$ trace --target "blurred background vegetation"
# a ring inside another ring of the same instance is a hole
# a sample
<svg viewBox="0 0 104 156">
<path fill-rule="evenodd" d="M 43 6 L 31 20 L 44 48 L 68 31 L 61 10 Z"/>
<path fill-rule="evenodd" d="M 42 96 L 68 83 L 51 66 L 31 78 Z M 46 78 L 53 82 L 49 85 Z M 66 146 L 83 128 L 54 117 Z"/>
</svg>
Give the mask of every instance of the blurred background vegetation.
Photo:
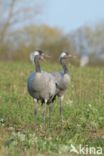
<svg viewBox="0 0 104 156">
<path fill-rule="evenodd" d="M 97 23 L 95 26 L 83 26 L 72 32 L 67 33 L 67 34 L 62 30 L 58 28 L 47 26 L 49 25 L 43 25 L 39 24 L 38 19 L 42 14 L 44 12 L 45 4 L 40 1 L 36 0 L 31 3 L 27 0 L 0 0 L 0 16 L 1 14 L 0 21 L 0 60 L 3 61 L 29 61 L 29 57 L 30 53 L 37 49 L 42 49 L 53 56 L 53 60 L 55 60 L 57 55 L 63 50 L 68 51 L 78 56 L 77 59 L 75 59 L 73 63 L 78 64 L 82 66 L 84 66 L 84 64 L 95 65 L 103 65 L 104 63 L 104 22 Z"/>
</svg>

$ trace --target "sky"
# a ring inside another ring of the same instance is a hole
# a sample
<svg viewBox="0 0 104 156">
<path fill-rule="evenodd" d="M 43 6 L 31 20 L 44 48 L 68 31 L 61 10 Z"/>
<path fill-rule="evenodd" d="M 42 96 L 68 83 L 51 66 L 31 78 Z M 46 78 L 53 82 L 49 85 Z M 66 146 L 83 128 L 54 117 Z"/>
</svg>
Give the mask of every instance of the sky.
<svg viewBox="0 0 104 156">
<path fill-rule="evenodd" d="M 80 27 L 80 26 L 89 25 L 93 25 L 97 23 L 98 22 L 104 21 L 104 0 L 45 0 L 44 5 L 44 7 L 42 15 L 40 20 L 42 24 L 48 24 L 48 25 L 53 27 L 57 27 L 61 29 L 65 32 L 69 32 L 74 30 Z"/>
</svg>

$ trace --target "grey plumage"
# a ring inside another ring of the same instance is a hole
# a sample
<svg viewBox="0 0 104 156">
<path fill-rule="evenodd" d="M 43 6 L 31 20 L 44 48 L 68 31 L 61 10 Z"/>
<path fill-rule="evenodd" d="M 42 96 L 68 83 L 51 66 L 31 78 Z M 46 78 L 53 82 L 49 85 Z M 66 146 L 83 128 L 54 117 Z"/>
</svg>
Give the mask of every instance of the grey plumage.
<svg viewBox="0 0 104 156">
<path fill-rule="evenodd" d="M 71 77 L 70 77 L 67 65 L 65 63 L 65 59 L 66 59 L 68 58 L 72 56 L 65 52 L 62 52 L 59 59 L 60 61 L 61 66 L 62 64 L 63 70 L 64 71 L 58 72 L 53 72 L 52 75 L 54 76 L 56 83 L 56 93 L 53 99 L 54 102 L 55 99 L 57 95 L 60 99 L 60 112 L 62 118 L 62 102 L 64 95 L 65 92 L 68 87 L 69 83 L 70 83 Z"/>
<path fill-rule="evenodd" d="M 49 98 L 50 99 L 53 95 L 54 97 L 54 95 L 56 91 L 56 84 L 54 83 L 55 81 L 54 82 L 54 77 L 50 74 L 46 72 L 43 72 L 43 71 L 39 73 L 38 72 L 34 72 L 29 76 L 28 81 L 28 90 L 30 94 L 33 98 L 37 99 L 38 102 L 40 100 L 43 104 L 45 101 L 46 99 L 48 103 Z"/>
<path fill-rule="evenodd" d="M 29 76 L 27 85 L 29 94 L 31 95 L 36 103 L 39 101 L 43 104 L 44 104 L 44 119 L 45 121 L 46 105 L 48 103 L 50 103 L 50 110 L 51 112 L 52 99 L 54 96 L 56 92 L 56 86 L 55 79 L 52 74 L 48 73 L 44 71 L 41 71 L 39 60 L 44 58 L 45 56 L 43 52 L 41 51 L 35 51 L 34 54 L 34 59 L 36 71 L 30 74 L 30 76 Z M 35 115 L 37 115 L 37 106 L 35 109 Z"/>
</svg>

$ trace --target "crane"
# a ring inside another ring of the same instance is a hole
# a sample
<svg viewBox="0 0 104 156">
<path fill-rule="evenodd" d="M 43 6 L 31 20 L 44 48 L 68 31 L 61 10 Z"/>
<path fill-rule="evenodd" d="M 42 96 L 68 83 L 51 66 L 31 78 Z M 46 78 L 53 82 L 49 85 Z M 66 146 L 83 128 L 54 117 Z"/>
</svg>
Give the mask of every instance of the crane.
<svg viewBox="0 0 104 156">
<path fill-rule="evenodd" d="M 47 57 L 42 50 L 38 50 L 33 53 L 35 66 L 35 72 L 33 72 L 29 75 L 27 83 L 28 93 L 29 91 L 30 96 L 32 96 L 34 100 L 35 106 L 34 112 L 36 119 L 37 117 L 37 110 L 39 101 L 44 105 L 43 116 L 44 121 L 45 123 L 46 109 L 46 104 L 49 104 L 49 119 L 51 118 L 52 104 L 52 100 L 56 92 L 56 85 L 54 76 L 52 74 L 41 70 L 40 64 L 40 60 L 42 60 L 46 57 Z M 50 123 L 50 120 L 49 121 Z"/>
<path fill-rule="evenodd" d="M 65 60 L 71 57 L 72 57 L 72 55 L 66 52 L 62 52 L 60 55 L 59 59 L 60 63 L 62 66 L 63 67 L 63 71 L 55 72 L 50 73 L 54 76 L 56 83 L 56 91 L 55 95 L 52 100 L 52 103 L 55 99 L 57 95 L 58 96 L 60 100 L 60 109 L 61 121 L 62 119 L 62 103 L 64 96 L 64 94 L 66 90 L 67 89 L 71 79 L 68 68 L 65 62 Z"/>
</svg>

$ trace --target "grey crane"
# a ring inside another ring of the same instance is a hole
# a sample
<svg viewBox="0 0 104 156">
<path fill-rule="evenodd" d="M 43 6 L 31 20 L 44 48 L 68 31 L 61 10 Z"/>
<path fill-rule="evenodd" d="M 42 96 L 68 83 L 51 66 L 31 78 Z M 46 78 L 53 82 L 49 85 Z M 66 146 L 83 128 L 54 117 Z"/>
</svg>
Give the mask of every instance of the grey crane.
<svg viewBox="0 0 104 156">
<path fill-rule="evenodd" d="M 57 95 L 60 99 L 60 109 L 61 121 L 62 119 L 62 103 L 64 96 L 64 94 L 67 88 L 68 88 L 68 84 L 69 84 L 71 79 L 68 68 L 65 62 L 65 59 L 72 57 L 72 55 L 67 53 L 68 52 L 62 52 L 60 55 L 59 59 L 61 66 L 62 64 L 63 70 L 64 71 L 58 72 L 53 72 L 52 75 L 54 76 L 56 83 L 56 93 L 53 99 L 51 100 L 54 101 Z"/>
<path fill-rule="evenodd" d="M 43 117 L 45 122 L 46 108 L 46 104 L 49 104 L 49 119 L 51 118 L 52 104 L 52 100 L 56 92 L 56 86 L 55 79 L 52 74 L 49 73 L 41 70 L 40 63 L 39 61 L 45 59 L 43 58 L 47 57 L 44 53 L 43 51 L 39 50 L 37 51 L 35 51 L 34 54 L 35 70 L 35 72 L 31 73 L 28 79 L 27 86 L 29 94 L 33 97 L 35 103 L 35 107 L 34 112 L 36 119 L 37 117 L 37 112 L 38 102 L 40 101 L 44 106 Z"/>
</svg>

